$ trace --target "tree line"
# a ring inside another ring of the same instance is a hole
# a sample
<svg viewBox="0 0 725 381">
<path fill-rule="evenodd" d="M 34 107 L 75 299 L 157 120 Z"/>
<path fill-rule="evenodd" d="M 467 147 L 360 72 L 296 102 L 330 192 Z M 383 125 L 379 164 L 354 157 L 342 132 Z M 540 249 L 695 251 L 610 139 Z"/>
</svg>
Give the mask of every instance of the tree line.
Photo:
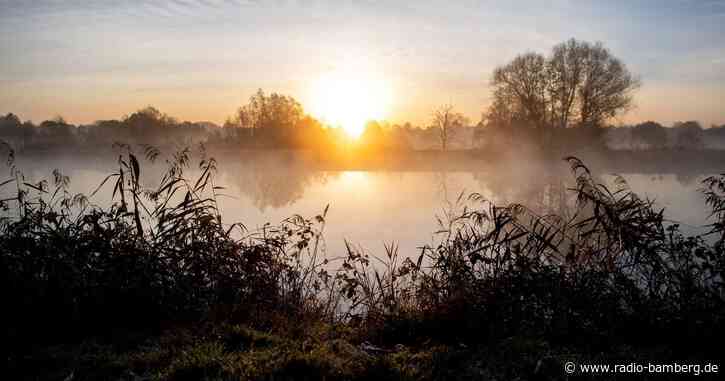
<svg viewBox="0 0 725 381">
<path fill-rule="evenodd" d="M 130 144 L 145 144 L 162 147 L 181 147 L 202 143 L 212 149 L 303 149 L 333 151 L 349 145 L 351 141 L 342 128 L 328 126 L 306 113 L 300 103 L 292 97 L 276 93 L 266 94 L 260 89 L 250 98 L 248 103 L 239 107 L 221 126 L 211 122 L 197 122 L 181 121 L 150 106 L 117 120 L 102 120 L 86 125 L 74 125 L 59 116 L 38 124 L 28 121 L 24 122 L 16 115 L 12 113 L 0 117 L 0 139 L 7 141 L 17 152 L 51 150 L 88 150 L 105 149 L 118 142 Z M 440 125 L 420 127 L 410 123 L 393 124 L 383 121 L 369 121 L 362 135 L 354 142 L 356 147 L 391 150 L 438 149 L 444 132 L 446 142 L 456 148 L 472 148 L 471 139 L 476 127 L 468 125 L 468 120 L 450 108 L 446 120 Z"/>
<path fill-rule="evenodd" d="M 615 129 L 611 123 L 633 106 L 635 92 L 641 85 L 641 81 L 601 43 L 592 43 L 571 39 L 553 47 L 548 55 L 531 52 L 524 53 L 494 70 L 491 77 L 492 102 L 475 125 L 452 105 L 442 105 L 431 114 L 428 125 L 392 124 L 382 121 L 370 121 L 356 145 L 376 149 L 505 149 L 523 144 L 554 151 L 568 150 L 572 145 L 616 149 L 678 149 L 725 148 L 725 133 L 722 127 L 704 130 L 696 121 L 675 123 L 674 129 L 665 129 L 654 121 Z M 87 125 L 74 126 L 60 116 L 40 123 L 23 122 L 14 114 L 0 115 L 0 138 L 11 143 L 17 149 L 52 149 L 60 147 L 106 147 L 115 142 L 179 146 L 204 143 L 212 147 L 231 149 L 308 149 L 335 150 L 348 140 L 342 129 L 325 125 L 305 112 L 301 104 L 291 96 L 275 93 L 267 94 L 260 89 L 232 114 L 221 127 L 211 122 L 182 122 L 150 106 L 118 120 L 103 120 Z"/>
<path fill-rule="evenodd" d="M 714 125 L 706 129 L 697 121 L 676 122 L 669 127 L 653 121 L 647 121 L 639 124 L 624 126 L 611 131 L 607 137 L 607 144 L 613 148 L 637 150 L 686 149 L 701 149 L 706 148 L 725 149 L 725 125 L 719 126 Z"/>
</svg>

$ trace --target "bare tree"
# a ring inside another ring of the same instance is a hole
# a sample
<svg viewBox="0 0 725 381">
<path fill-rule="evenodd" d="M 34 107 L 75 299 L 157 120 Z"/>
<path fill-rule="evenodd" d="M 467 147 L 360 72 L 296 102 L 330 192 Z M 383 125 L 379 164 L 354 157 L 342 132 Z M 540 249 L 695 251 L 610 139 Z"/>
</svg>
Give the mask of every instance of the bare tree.
<svg viewBox="0 0 725 381">
<path fill-rule="evenodd" d="M 587 48 L 586 43 L 580 43 L 573 39 L 553 47 L 552 55 L 548 61 L 547 66 L 547 89 L 549 97 L 550 120 L 549 121 L 550 125 L 558 127 L 566 127 L 573 115 L 573 110 L 577 94 L 577 90 L 582 82 L 586 64 Z"/>
<path fill-rule="evenodd" d="M 620 113 L 628 110 L 632 105 L 634 91 L 640 87 L 640 82 L 626 67 L 620 60 L 612 56 L 608 50 L 600 43 L 590 45 L 584 42 L 579 44 L 579 48 L 584 56 L 584 67 L 582 83 L 578 86 L 579 124 L 584 125 L 600 125 Z"/>
<path fill-rule="evenodd" d="M 451 137 L 453 136 L 455 129 L 465 126 L 468 122 L 467 118 L 463 115 L 454 111 L 454 107 L 451 105 L 443 105 L 436 110 L 433 114 L 433 126 L 439 130 L 439 136 L 441 143 L 441 147 L 443 151 L 447 150 L 448 143 Z"/>
<path fill-rule="evenodd" d="M 501 114 L 515 115 L 519 118 L 524 118 L 530 121 L 537 128 L 545 126 L 547 117 L 546 93 L 548 85 L 548 78 L 545 58 L 541 54 L 527 53 L 517 57 L 510 63 L 494 70 L 492 82 L 494 89 L 494 104 L 499 107 L 506 107 L 507 111 L 496 111 Z"/>
<path fill-rule="evenodd" d="M 515 58 L 509 63 L 494 70 L 491 84 L 494 89 L 493 96 L 494 100 L 488 112 L 489 118 L 525 120 L 534 128 L 561 128 L 573 126 L 601 126 L 608 120 L 629 109 L 633 102 L 632 94 L 640 85 L 639 81 L 620 60 L 615 57 L 600 43 L 591 44 L 572 39 L 554 47 L 549 57 L 534 53 L 526 53 Z"/>
</svg>

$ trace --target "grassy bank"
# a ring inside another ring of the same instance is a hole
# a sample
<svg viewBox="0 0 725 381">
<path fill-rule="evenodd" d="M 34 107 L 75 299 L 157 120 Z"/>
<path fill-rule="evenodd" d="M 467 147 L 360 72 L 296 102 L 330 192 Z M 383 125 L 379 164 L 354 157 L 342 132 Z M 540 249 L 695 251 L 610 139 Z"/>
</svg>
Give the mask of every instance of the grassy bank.
<svg viewBox="0 0 725 381">
<path fill-rule="evenodd" d="M 4 215 L 0 223 L 0 256 L 6 316 L 5 332 L 10 370 L 17 379 L 475 379 L 567 378 L 561 365 L 568 361 L 704 361 L 716 358 L 723 338 L 725 251 L 725 176 L 710 177 L 702 183 L 704 200 L 713 210 L 710 237 L 684 237 L 651 202 L 632 193 L 621 178 L 611 190 L 599 183 L 577 158 L 568 158 L 577 187 L 571 190 L 572 206 L 561 215 L 539 215 L 522 205 L 497 206 L 473 194 L 459 212 L 444 217 L 441 241 L 416 253 L 399 253 L 393 244 L 376 256 L 350 246 L 345 253 L 327 253 L 323 250 L 325 211 L 311 218 L 296 216 L 258 231 L 248 231 L 242 223 L 225 222 L 216 202 L 224 188 L 215 182 L 216 160 L 199 153 L 199 178 L 185 177 L 194 157 L 188 149 L 166 157 L 151 146 L 136 152 L 128 146 L 119 146 L 118 167 L 94 192 L 111 192 L 115 203 L 107 207 L 93 206 L 87 196 L 68 193 L 69 179 L 56 171 L 49 182 L 27 183 L 10 155 L 10 178 L 2 182 Z M 138 156 L 167 163 L 167 171 L 153 188 L 147 188 Z"/>
<path fill-rule="evenodd" d="M 581 363 L 661 363 L 674 361 L 701 364 L 702 358 L 691 354 L 686 356 L 667 346 L 637 347 L 622 345 L 610 348 L 606 353 L 583 350 L 579 347 L 555 344 L 538 337 L 510 337 L 500 341 L 473 346 L 432 343 L 381 348 L 363 341 L 353 332 L 337 332 L 330 327 L 309 331 L 301 336 L 272 334 L 251 329 L 246 326 L 219 324 L 200 325 L 192 327 L 177 327 L 157 336 L 143 336 L 108 339 L 93 338 L 78 345 L 60 345 L 45 347 L 10 363 L 17 370 L 25 372 L 18 379 L 131 380 L 415 380 L 480 379 L 532 379 L 563 380 L 572 378 L 563 371 L 563 364 L 570 361 Z M 609 380 L 618 378 L 611 375 L 579 376 L 585 378 Z M 699 379 L 716 379 L 703 372 Z"/>
</svg>

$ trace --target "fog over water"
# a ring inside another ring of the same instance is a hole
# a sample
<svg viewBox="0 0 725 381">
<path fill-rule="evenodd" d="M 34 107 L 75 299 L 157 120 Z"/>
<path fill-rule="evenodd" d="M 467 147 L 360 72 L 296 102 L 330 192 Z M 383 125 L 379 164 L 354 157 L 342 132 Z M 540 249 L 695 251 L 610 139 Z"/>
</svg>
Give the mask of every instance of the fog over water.
<svg viewBox="0 0 725 381">
<path fill-rule="evenodd" d="M 563 209 L 574 202 L 573 195 L 568 189 L 574 185 L 567 163 L 563 161 L 551 164 L 518 164 L 512 165 L 480 163 L 451 169 L 429 168 L 370 169 L 346 170 L 324 168 L 306 163 L 294 154 L 261 154 L 257 157 L 220 157 L 215 185 L 225 187 L 218 199 L 225 223 L 242 222 L 250 232 L 262 229 L 267 222 L 273 225 L 295 214 L 310 218 L 322 213 L 329 203 L 325 232 L 328 255 L 335 256 L 344 253 L 345 240 L 372 253 L 383 252 L 384 244 L 397 243 L 401 253 L 407 256 L 417 255 L 419 246 L 436 242 L 436 233 L 442 228 L 437 217 L 445 221 L 446 212 L 460 211 L 463 206 L 476 207 L 466 197 L 472 193 L 479 193 L 496 204 L 521 203 L 540 213 L 562 213 Z M 703 233 L 709 213 L 699 191 L 701 180 L 710 173 L 694 171 L 690 174 L 644 171 L 633 168 L 619 173 L 639 196 L 656 200 L 656 205 L 665 209 L 665 217 L 679 224 L 685 233 Z M 18 156 L 16 163 L 30 183 L 52 178 L 51 170 L 56 168 L 71 178 L 70 192 L 91 194 L 106 176 L 117 169 L 113 153 L 104 158 L 77 157 L 72 154 L 37 157 Z M 161 159 L 153 164 L 142 160 L 142 183 L 151 188 L 157 186 L 166 165 Z M 94 204 L 107 207 L 111 200 L 112 187 L 109 182 L 89 200 Z M 594 166 L 594 170 L 601 182 L 614 186 L 614 174 L 603 166 Z M 199 174 L 193 161 L 187 174 L 192 179 Z"/>
</svg>

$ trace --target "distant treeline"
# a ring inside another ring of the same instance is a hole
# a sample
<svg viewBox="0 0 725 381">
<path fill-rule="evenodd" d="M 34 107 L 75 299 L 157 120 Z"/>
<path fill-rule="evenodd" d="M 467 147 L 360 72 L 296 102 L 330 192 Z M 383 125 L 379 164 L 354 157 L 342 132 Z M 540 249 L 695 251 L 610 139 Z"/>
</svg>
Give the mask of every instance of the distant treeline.
<svg viewBox="0 0 725 381">
<path fill-rule="evenodd" d="M 725 126 L 704 129 L 695 121 L 679 122 L 670 128 L 665 128 L 653 121 L 627 127 L 611 127 L 613 121 L 632 107 L 634 93 L 641 85 L 639 79 L 600 43 L 590 43 L 571 39 L 554 47 L 548 56 L 536 53 L 521 54 L 508 63 L 495 69 L 491 78 L 492 102 L 475 126 L 451 105 L 443 105 L 433 112 L 427 125 L 419 127 L 407 123 L 403 125 L 374 121 L 368 123 L 361 137 L 355 141 L 355 148 L 364 150 L 479 149 L 495 152 L 512 148 L 519 150 L 523 147 L 542 149 L 547 152 L 570 154 L 576 149 L 682 149 L 725 148 Z M 275 93 L 266 94 L 260 89 L 221 126 L 208 122 L 182 122 L 149 106 L 119 120 L 102 120 L 89 125 L 75 126 L 58 117 L 36 125 L 30 122 L 23 123 L 14 113 L 0 118 L 0 139 L 7 141 L 17 150 L 80 149 L 92 150 L 107 147 L 116 142 L 162 146 L 186 146 L 200 142 L 217 149 L 309 149 L 333 153 L 351 141 L 342 128 L 327 126 L 304 111 L 302 105 L 292 97 Z"/>
<path fill-rule="evenodd" d="M 18 116 L 11 113 L 0 117 L 0 139 L 9 143 L 18 151 L 61 150 L 87 150 L 106 149 L 116 142 L 135 144 L 146 144 L 163 147 L 192 145 L 202 143 L 213 149 L 318 149 L 335 150 L 343 142 L 349 142 L 342 129 L 329 127 L 301 111 L 294 119 L 281 122 L 275 120 L 252 127 L 231 118 L 222 126 L 209 122 L 182 122 L 150 106 L 118 120 L 103 120 L 87 125 L 74 125 L 59 117 L 36 124 L 30 121 L 22 122 Z M 573 140 L 577 143 L 604 147 L 615 150 L 708 149 L 725 149 L 725 125 L 704 128 L 696 121 L 677 122 L 670 126 L 664 126 L 652 120 L 634 125 L 600 127 L 594 130 L 585 128 L 570 128 L 559 130 L 554 140 L 564 143 Z M 441 148 L 440 128 L 433 126 L 420 127 L 406 123 L 402 125 L 374 122 L 369 122 L 357 145 L 390 150 L 425 150 Z M 537 144 L 537 136 L 532 129 L 492 126 L 481 122 L 471 126 L 457 126 L 449 130 L 448 149 L 490 149 L 524 143 Z"/>
<path fill-rule="evenodd" d="M 676 122 L 670 128 L 653 121 L 648 121 L 639 124 L 607 130 L 607 145 L 614 149 L 629 149 L 634 150 L 657 149 L 725 149 L 725 125 L 717 126 L 713 125 L 709 128 L 703 128 L 697 121 Z"/>
<path fill-rule="evenodd" d="M 202 143 L 211 149 L 302 149 L 334 151 L 354 141 L 356 147 L 391 150 L 436 149 L 440 147 L 440 130 L 436 127 L 417 127 L 408 123 L 401 125 L 372 121 L 368 123 L 362 135 L 353 141 L 340 127 L 327 126 L 304 112 L 299 104 L 291 97 L 276 94 L 266 95 L 260 91 L 251 98 L 249 104 L 242 107 L 221 126 L 211 122 L 182 122 L 150 106 L 118 120 L 102 120 L 86 125 L 75 125 L 59 117 L 36 124 L 30 121 L 22 122 L 18 116 L 11 113 L 0 117 L 0 139 L 9 143 L 17 152 L 49 150 L 92 150 L 105 149 L 118 142 L 129 144 L 146 144 L 161 147 L 180 147 Z M 475 149 L 473 138 L 478 127 L 461 125 L 450 128 L 448 143 L 454 149 Z"/>
</svg>

